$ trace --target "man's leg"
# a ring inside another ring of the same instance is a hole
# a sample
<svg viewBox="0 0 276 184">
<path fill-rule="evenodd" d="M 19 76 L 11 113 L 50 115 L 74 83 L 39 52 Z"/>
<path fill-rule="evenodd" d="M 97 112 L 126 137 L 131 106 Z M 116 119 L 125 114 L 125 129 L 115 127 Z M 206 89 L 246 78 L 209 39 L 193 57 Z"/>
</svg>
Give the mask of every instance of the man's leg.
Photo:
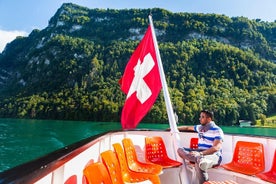
<svg viewBox="0 0 276 184">
<path fill-rule="evenodd" d="M 184 150 L 184 148 L 178 148 L 177 153 L 178 151 L 178 155 L 183 159 L 185 159 L 192 162 L 196 162 L 196 157 L 192 155 L 187 151 Z"/>
<path fill-rule="evenodd" d="M 200 159 L 199 157 L 198 160 L 195 164 L 195 168 L 196 174 L 198 181 L 199 184 L 203 184 L 206 180 L 207 182 L 209 178 L 208 179 L 208 174 L 206 170 L 201 170 L 199 166 L 199 163 L 197 163 L 201 160 Z"/>
<path fill-rule="evenodd" d="M 184 160 L 189 160 L 187 161 L 194 162 L 195 164 L 196 160 L 196 157 L 191 154 L 190 155 L 190 151 L 188 151 L 183 148 L 178 148 L 178 150 L 177 151 L 179 156 Z M 190 181 L 188 182 L 191 184 L 199 184 L 198 181 L 197 174 L 193 168 L 195 167 L 191 167 L 191 172 L 190 170 L 191 174 L 190 172 L 191 176 L 189 178 Z M 186 164 L 185 165 L 186 167 Z"/>
<path fill-rule="evenodd" d="M 207 171 L 210 168 L 212 168 L 212 166 L 218 164 L 219 158 L 217 155 L 213 154 L 214 155 L 207 155 L 200 158 L 199 156 L 197 159 L 197 161 L 195 165 L 196 172 L 199 180 L 199 183 L 201 184 L 205 181 L 208 181 L 209 179 Z"/>
</svg>

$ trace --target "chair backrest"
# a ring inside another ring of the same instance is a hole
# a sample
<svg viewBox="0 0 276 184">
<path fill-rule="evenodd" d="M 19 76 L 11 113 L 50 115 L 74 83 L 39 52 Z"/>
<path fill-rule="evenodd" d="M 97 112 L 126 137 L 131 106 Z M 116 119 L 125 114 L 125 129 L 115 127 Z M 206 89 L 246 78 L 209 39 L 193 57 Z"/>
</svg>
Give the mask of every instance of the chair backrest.
<svg viewBox="0 0 276 184">
<path fill-rule="evenodd" d="M 264 152 L 264 148 L 262 143 L 250 142 L 242 141 L 238 141 L 235 148 L 233 157 L 232 162 L 237 164 L 240 165 L 248 166 L 256 169 L 257 170 L 263 171 L 265 168 Z"/>
<path fill-rule="evenodd" d="M 84 168 L 83 173 L 88 184 L 112 184 L 112 182 L 108 172 L 107 169 L 104 164 L 100 162 L 95 162 L 97 163 L 92 163 L 88 165 Z"/>
<path fill-rule="evenodd" d="M 122 174 L 121 170 L 120 165 L 115 152 L 111 150 L 108 150 L 101 153 L 101 157 L 103 162 L 107 168 L 108 171 L 113 184 L 120 184 L 124 183 L 123 181 Z"/>
<path fill-rule="evenodd" d="M 120 165 L 121 171 L 124 174 L 129 172 L 129 168 L 128 167 L 127 162 L 124 151 L 120 143 L 114 143 L 113 145 L 114 151 L 115 151 Z"/>
<path fill-rule="evenodd" d="M 124 149 L 127 162 L 129 166 L 134 165 L 138 160 L 136 152 L 135 147 L 133 144 L 132 140 L 129 138 L 124 138 L 122 141 Z"/>
<path fill-rule="evenodd" d="M 73 175 L 69 177 L 64 183 L 65 184 L 77 184 L 77 175 Z"/>
<path fill-rule="evenodd" d="M 162 137 L 156 136 L 152 137 L 145 137 L 145 157 L 148 161 L 152 161 L 161 158 L 168 158 L 168 157 L 165 145 L 163 141 Z"/>
<path fill-rule="evenodd" d="M 124 149 L 124 151 L 128 166 L 130 169 L 131 170 L 138 172 L 141 172 L 155 174 L 160 174 L 162 171 L 162 167 L 163 166 L 152 163 L 146 162 L 148 163 L 142 162 L 141 162 L 138 160 L 134 144 L 130 138 L 124 138 L 122 141 Z"/>
<path fill-rule="evenodd" d="M 276 149 L 274 152 L 274 156 L 271 168 L 269 171 L 261 173 L 256 174 L 256 177 L 258 177 L 262 179 L 263 180 L 268 181 L 272 183 L 276 183 Z"/>
<path fill-rule="evenodd" d="M 276 177 L 276 149 L 274 152 L 274 156 L 272 166 L 270 170 L 270 171 L 274 173 Z"/>
<path fill-rule="evenodd" d="M 190 148 L 193 149 L 197 149 L 198 147 L 198 138 L 191 138 L 190 141 Z"/>
<path fill-rule="evenodd" d="M 160 180 L 158 176 L 157 175 L 142 173 L 144 172 L 136 172 L 129 169 L 123 148 L 120 143 L 114 143 L 113 146 L 120 164 L 122 174 L 123 178 L 124 181 L 129 183 L 147 181 L 145 180 L 149 180 L 154 184 L 160 184 Z"/>
</svg>

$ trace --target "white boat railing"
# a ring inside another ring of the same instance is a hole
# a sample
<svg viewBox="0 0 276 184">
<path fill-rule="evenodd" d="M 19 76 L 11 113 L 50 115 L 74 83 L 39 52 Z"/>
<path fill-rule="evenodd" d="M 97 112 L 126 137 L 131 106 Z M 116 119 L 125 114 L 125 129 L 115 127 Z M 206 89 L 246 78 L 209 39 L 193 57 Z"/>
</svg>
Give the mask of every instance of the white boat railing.
<svg viewBox="0 0 276 184">
<path fill-rule="evenodd" d="M 0 183 L 14 183 L 59 184 L 65 183 L 69 180 L 74 180 L 75 183 L 82 184 L 83 170 L 87 162 L 96 162 L 101 160 L 99 156 L 101 152 L 112 149 L 112 144 L 121 142 L 123 138 L 127 137 L 131 138 L 137 151 L 138 160 L 144 160 L 144 148 L 145 142 L 144 138 L 147 136 L 161 136 L 165 143 L 168 154 L 171 158 L 182 161 L 175 152 L 175 146 L 173 142 L 173 136 L 169 131 L 153 130 L 135 130 L 131 131 L 114 131 L 91 137 L 51 153 L 35 160 L 0 173 Z M 256 136 L 234 135 L 226 134 L 224 143 L 223 144 L 223 159 L 221 164 L 227 163 L 231 161 L 236 142 L 239 141 L 258 142 L 263 144 L 265 149 L 265 171 L 267 171 L 271 168 L 275 149 L 276 149 L 276 137 L 262 137 Z M 243 184 L 250 183 L 266 183 L 260 179 L 253 176 L 248 176 L 228 171 L 221 168 L 210 169 L 210 177 L 218 179 L 224 179 L 226 178 L 241 182 Z M 175 171 L 166 170 L 160 177 L 162 183 L 168 183 L 181 184 L 181 178 L 185 170 L 179 169 Z M 181 146 L 189 147 L 190 139 L 193 137 L 197 137 L 197 133 L 187 132 L 179 132 Z M 190 175 L 192 175 L 193 171 L 189 169 Z"/>
</svg>

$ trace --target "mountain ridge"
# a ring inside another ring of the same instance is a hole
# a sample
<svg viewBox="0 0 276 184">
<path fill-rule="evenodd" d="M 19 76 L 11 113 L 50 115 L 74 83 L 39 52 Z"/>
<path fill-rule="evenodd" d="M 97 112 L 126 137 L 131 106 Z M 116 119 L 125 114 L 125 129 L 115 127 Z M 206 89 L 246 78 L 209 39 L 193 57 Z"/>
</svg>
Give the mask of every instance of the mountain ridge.
<svg viewBox="0 0 276 184">
<path fill-rule="evenodd" d="M 0 54 L 0 95 L 2 108 L 0 112 L 1 117 L 69 119 L 100 120 L 107 113 L 106 121 L 119 121 L 120 111 L 124 101 L 124 97 L 117 83 L 131 54 L 144 34 L 148 24 L 148 13 L 152 13 L 163 62 L 170 89 L 179 95 L 173 98 L 175 104 L 179 103 L 178 114 L 184 114 L 179 120 L 196 120 L 195 114 L 203 107 L 210 106 L 216 110 L 223 105 L 213 101 L 195 99 L 198 95 L 203 94 L 203 96 L 214 95 L 210 85 L 215 86 L 219 89 L 226 90 L 235 89 L 234 95 L 227 91 L 227 95 L 233 96 L 229 99 L 216 96 L 220 100 L 225 100 L 234 104 L 228 113 L 235 116 L 229 119 L 226 112 L 218 112 L 218 118 L 222 121 L 226 119 L 233 123 L 240 117 L 252 119 L 274 112 L 275 108 L 275 90 L 273 90 L 276 80 L 276 37 L 276 23 L 270 23 L 239 17 L 230 18 L 223 15 L 187 13 L 173 13 L 163 9 L 127 9 L 123 10 L 103 9 L 90 9 L 70 3 L 64 3 L 50 20 L 48 26 L 42 30 L 33 30 L 28 37 L 19 37 L 6 46 L 5 50 Z M 264 101 L 264 105 L 259 102 L 257 104 L 265 107 L 255 108 L 252 117 L 246 108 L 250 107 L 254 102 L 245 103 L 238 93 L 244 94 L 247 102 L 258 97 L 257 93 L 251 96 L 247 93 L 256 93 L 260 88 L 263 95 L 260 99 Z M 146 120 L 150 121 L 154 114 L 162 114 L 156 121 L 162 122 L 167 119 L 161 96 Z M 194 109 L 187 107 L 189 103 L 197 104 Z M 47 108 L 55 115 L 51 116 Z M 31 99 L 35 99 L 34 102 L 30 104 Z M 113 93 L 118 94 L 116 98 Z M 199 87 L 198 91 L 194 88 Z"/>
</svg>

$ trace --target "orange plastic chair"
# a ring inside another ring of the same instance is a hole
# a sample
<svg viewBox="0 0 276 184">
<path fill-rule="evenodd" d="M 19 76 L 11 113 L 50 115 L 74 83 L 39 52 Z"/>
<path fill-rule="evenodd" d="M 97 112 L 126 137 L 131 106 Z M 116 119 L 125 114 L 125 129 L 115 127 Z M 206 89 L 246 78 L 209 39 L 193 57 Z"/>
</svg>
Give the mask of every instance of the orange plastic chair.
<svg viewBox="0 0 276 184">
<path fill-rule="evenodd" d="M 190 141 L 190 148 L 193 149 L 198 149 L 198 138 L 191 138 Z"/>
<path fill-rule="evenodd" d="M 101 158 L 103 162 L 107 169 L 113 184 L 120 184 L 124 183 L 123 181 L 123 177 L 119 163 L 115 153 L 111 150 L 108 150 L 101 153 Z"/>
<path fill-rule="evenodd" d="M 268 181 L 274 183 L 276 183 L 276 151 L 275 149 L 274 157 L 271 169 L 268 172 L 256 174 L 258 175 L 255 175 L 263 180 Z"/>
<path fill-rule="evenodd" d="M 238 141 L 235 148 L 233 157 L 231 162 L 223 165 L 220 165 L 224 168 L 233 171 L 249 175 L 255 175 L 255 174 L 263 172 L 265 168 L 264 152 L 264 148 L 262 143 L 247 142 L 243 141 Z"/>
<path fill-rule="evenodd" d="M 193 138 L 190 139 L 190 149 L 198 149 L 198 138 L 193 137 Z M 191 164 L 195 164 L 195 162 L 190 161 Z"/>
<path fill-rule="evenodd" d="M 125 152 L 126 159 L 128 164 L 128 167 L 133 171 L 146 173 L 155 174 L 161 174 L 162 170 L 162 166 L 157 164 L 140 162 L 137 157 L 136 151 L 132 141 L 130 138 L 124 138 L 122 141 Z"/>
<path fill-rule="evenodd" d="M 112 182 L 108 172 L 107 169 L 103 163 L 99 162 L 95 162 L 88 165 L 84 168 L 83 173 L 85 177 L 86 183 L 89 184 L 112 184 Z"/>
<path fill-rule="evenodd" d="M 65 184 L 77 184 L 77 175 L 73 175 L 69 177 L 64 183 Z"/>
<path fill-rule="evenodd" d="M 145 137 L 145 157 L 147 161 L 160 165 L 164 168 L 168 168 L 181 166 L 182 164 L 181 162 L 174 160 L 168 157 L 166 148 L 164 143 L 162 137 L 156 136 L 154 137 Z"/>
<path fill-rule="evenodd" d="M 147 173 L 135 172 L 129 169 L 126 159 L 124 151 L 121 145 L 122 144 L 116 143 L 112 145 L 116 153 L 120 166 L 123 178 L 124 181 L 133 183 L 136 182 L 141 182 L 146 180 L 150 180 L 153 184 L 161 184 L 160 179 L 158 175 L 148 174 Z"/>
</svg>

